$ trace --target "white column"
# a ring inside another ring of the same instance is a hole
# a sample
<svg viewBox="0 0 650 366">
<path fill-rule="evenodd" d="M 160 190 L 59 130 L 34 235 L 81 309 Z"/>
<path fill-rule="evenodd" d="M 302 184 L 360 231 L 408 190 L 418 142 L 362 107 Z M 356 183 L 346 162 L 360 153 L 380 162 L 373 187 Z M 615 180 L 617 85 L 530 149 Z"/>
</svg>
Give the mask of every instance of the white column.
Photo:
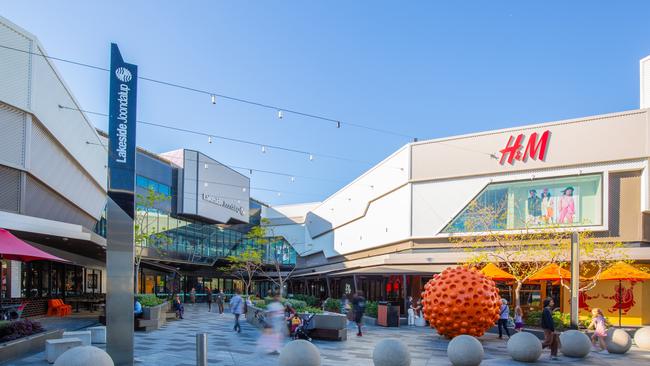
<svg viewBox="0 0 650 366">
<path fill-rule="evenodd" d="M 21 277 L 22 273 L 21 266 L 22 262 L 11 260 L 10 263 L 10 271 L 11 275 L 10 276 L 11 280 L 10 287 L 10 296 L 13 298 L 17 298 L 21 297 Z"/>
</svg>

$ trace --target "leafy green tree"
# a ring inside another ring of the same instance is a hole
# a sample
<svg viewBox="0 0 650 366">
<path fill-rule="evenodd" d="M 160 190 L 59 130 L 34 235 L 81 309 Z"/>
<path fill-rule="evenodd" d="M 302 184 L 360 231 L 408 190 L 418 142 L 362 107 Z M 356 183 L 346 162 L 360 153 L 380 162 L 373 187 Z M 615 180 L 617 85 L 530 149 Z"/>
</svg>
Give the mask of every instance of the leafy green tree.
<svg viewBox="0 0 650 366">
<path fill-rule="evenodd" d="M 171 242 L 171 238 L 166 234 L 167 228 L 158 226 L 158 219 L 161 204 L 170 200 L 171 196 L 156 192 L 152 187 L 148 187 L 146 194 L 137 194 L 136 199 L 136 216 L 134 226 L 135 256 L 134 261 L 135 266 L 134 271 L 134 277 L 135 292 L 139 293 L 140 288 L 139 283 L 139 271 L 145 248 L 156 251 L 159 256 L 164 255 L 168 246 Z"/>
<path fill-rule="evenodd" d="M 245 289 L 245 295 L 249 296 L 254 280 L 255 276 L 260 270 L 262 263 L 262 247 L 253 242 L 245 246 L 244 250 L 235 255 L 231 255 L 226 258 L 229 264 L 222 268 L 243 282 Z"/>
<path fill-rule="evenodd" d="M 279 289 L 281 296 L 284 296 L 284 290 L 286 282 L 290 279 L 296 267 L 287 268 L 285 257 L 291 252 L 292 248 L 288 242 L 281 237 L 275 235 L 274 230 L 269 227 L 270 221 L 266 218 L 262 218 L 260 224 L 252 228 L 247 235 L 247 238 L 253 241 L 263 248 L 263 252 L 267 255 L 263 256 L 263 261 L 267 268 L 261 267 L 263 275 L 274 284 L 275 287 Z"/>
</svg>

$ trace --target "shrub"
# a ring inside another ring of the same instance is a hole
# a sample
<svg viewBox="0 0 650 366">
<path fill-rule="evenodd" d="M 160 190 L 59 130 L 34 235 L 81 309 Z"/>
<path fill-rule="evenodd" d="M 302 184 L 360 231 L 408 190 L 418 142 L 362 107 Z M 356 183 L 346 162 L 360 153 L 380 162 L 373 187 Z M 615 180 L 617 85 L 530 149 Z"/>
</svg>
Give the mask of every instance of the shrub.
<svg viewBox="0 0 650 366">
<path fill-rule="evenodd" d="M 252 302 L 255 307 L 264 309 L 266 308 L 266 304 L 265 300 L 252 300 Z"/>
<path fill-rule="evenodd" d="M 295 294 L 294 296 L 293 294 L 293 299 L 303 301 L 310 307 L 316 307 L 320 301 L 314 296 L 302 294 Z"/>
<path fill-rule="evenodd" d="M 157 297 L 156 295 L 152 294 L 137 294 L 136 297 L 143 307 L 153 307 L 161 304 L 165 301 L 164 300 Z"/>
<path fill-rule="evenodd" d="M 287 303 L 286 302 L 290 303 L 293 308 L 297 311 L 299 312 L 306 308 L 307 307 L 307 303 L 304 301 L 293 299 L 287 299 L 283 302 Z"/>
<path fill-rule="evenodd" d="M 324 309 L 327 311 L 333 312 L 340 313 L 341 309 L 341 302 L 339 299 L 329 298 L 325 301 L 324 305 Z"/>
<path fill-rule="evenodd" d="M 7 332 L 0 338 L 0 342 L 5 342 L 10 341 L 31 335 L 41 332 L 44 330 L 40 323 L 32 321 L 28 319 L 24 319 L 20 320 L 14 321 L 7 326 L 3 324 L 3 332 Z"/>
<path fill-rule="evenodd" d="M 302 313 L 318 314 L 322 314 L 323 312 L 323 310 L 317 307 L 314 307 L 308 306 L 303 309 Z"/>
<path fill-rule="evenodd" d="M 366 303 L 366 307 L 365 314 L 370 317 L 377 318 L 378 306 L 377 308 L 378 304 L 376 301 L 367 301 Z"/>
</svg>

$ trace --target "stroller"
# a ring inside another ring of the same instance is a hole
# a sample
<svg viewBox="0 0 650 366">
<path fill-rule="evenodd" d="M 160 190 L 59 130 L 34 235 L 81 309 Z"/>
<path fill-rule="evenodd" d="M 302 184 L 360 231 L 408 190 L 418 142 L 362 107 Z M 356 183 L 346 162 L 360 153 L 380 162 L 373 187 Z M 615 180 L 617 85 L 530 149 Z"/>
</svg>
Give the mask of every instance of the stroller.
<svg viewBox="0 0 650 366">
<path fill-rule="evenodd" d="M 313 340 L 310 336 L 311 331 L 312 330 L 308 329 L 311 321 L 316 314 L 307 314 L 302 316 L 302 322 L 294 331 L 292 335 L 291 333 L 291 338 L 294 340 L 302 339 L 310 342 Z"/>
</svg>

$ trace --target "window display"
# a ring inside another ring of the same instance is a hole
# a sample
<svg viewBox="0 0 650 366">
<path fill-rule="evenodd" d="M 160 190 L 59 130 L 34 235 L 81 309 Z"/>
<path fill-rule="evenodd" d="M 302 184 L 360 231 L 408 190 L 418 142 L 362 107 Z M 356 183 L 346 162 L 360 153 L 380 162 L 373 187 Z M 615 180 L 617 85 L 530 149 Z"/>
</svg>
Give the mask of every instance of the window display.
<svg viewBox="0 0 650 366">
<path fill-rule="evenodd" d="M 491 184 L 486 187 L 443 231 L 448 233 L 459 232 L 472 232 L 488 230 L 501 230 L 535 228 L 549 226 L 593 226 L 602 224 L 602 176 L 598 174 Z"/>
</svg>

